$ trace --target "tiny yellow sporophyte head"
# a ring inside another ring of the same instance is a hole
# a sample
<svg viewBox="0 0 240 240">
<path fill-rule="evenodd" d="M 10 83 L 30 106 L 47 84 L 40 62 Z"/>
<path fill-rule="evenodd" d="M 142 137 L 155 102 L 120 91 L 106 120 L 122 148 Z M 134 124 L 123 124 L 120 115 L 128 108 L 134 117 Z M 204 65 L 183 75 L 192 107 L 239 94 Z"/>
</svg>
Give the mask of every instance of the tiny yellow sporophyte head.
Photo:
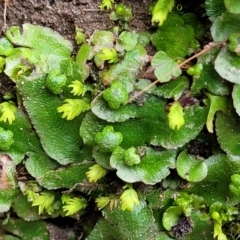
<svg viewBox="0 0 240 240">
<path fill-rule="evenodd" d="M 73 197 L 75 198 L 69 197 L 67 197 L 63 195 L 62 199 L 63 207 L 63 211 L 65 212 L 65 216 L 70 216 L 76 213 L 81 210 L 86 208 L 87 204 L 86 200 L 83 198 Z"/>
<path fill-rule="evenodd" d="M 10 102 L 4 102 L 0 104 L 0 110 L 2 114 L 0 118 L 0 121 L 2 121 L 6 123 L 8 121 L 9 124 L 11 125 L 15 119 L 15 115 L 16 107 L 13 102 L 9 101 Z"/>
<path fill-rule="evenodd" d="M 114 0 L 102 0 L 101 4 L 99 6 L 100 10 L 104 10 L 106 7 L 107 10 L 112 9 L 112 5 L 114 2 Z"/>
<path fill-rule="evenodd" d="M 57 108 L 57 110 L 59 113 L 63 113 L 62 118 L 66 118 L 67 120 L 71 120 L 78 116 L 82 112 L 90 110 L 90 104 L 88 99 L 65 99 L 65 101 L 66 103 L 61 106 Z"/>
<path fill-rule="evenodd" d="M 68 87 L 71 88 L 72 88 L 71 93 L 75 96 L 81 96 L 79 95 L 83 96 L 85 94 L 86 90 L 83 83 L 78 80 L 73 81 Z"/>
<path fill-rule="evenodd" d="M 169 110 L 168 119 L 169 123 L 169 127 L 174 130 L 176 128 L 178 130 L 183 126 L 185 122 L 184 117 L 183 109 L 181 105 L 178 101 L 177 101 L 173 103 Z"/>
<path fill-rule="evenodd" d="M 116 50 L 114 48 L 110 49 L 109 49 L 105 47 L 104 47 L 99 54 L 99 57 L 104 61 L 108 61 L 108 63 L 117 63 L 118 61 L 118 56 Z"/>
<path fill-rule="evenodd" d="M 114 207 L 116 208 L 118 204 L 118 199 L 116 195 L 112 194 L 109 194 L 111 195 L 105 197 L 101 196 L 97 198 L 96 199 L 95 201 L 97 204 L 98 209 L 100 210 L 107 206 L 109 203 L 109 205 L 111 212 Z"/>
<path fill-rule="evenodd" d="M 103 168 L 103 167 L 98 164 L 96 164 L 91 167 L 90 167 L 88 172 L 86 172 L 87 178 L 89 182 L 96 182 L 100 179 L 106 175 L 107 171 L 107 170 Z"/>
<path fill-rule="evenodd" d="M 50 191 L 44 191 L 34 197 L 32 202 L 32 206 L 38 206 L 39 214 L 40 216 L 44 211 L 45 210 L 50 216 L 54 211 L 53 205 L 55 198 L 55 194 Z"/>
<path fill-rule="evenodd" d="M 127 185 L 126 187 L 129 187 L 129 189 L 125 190 L 120 197 L 121 203 L 121 208 L 124 212 L 126 210 L 133 211 L 135 205 L 139 205 L 140 204 L 137 192 L 130 186 Z"/>
</svg>

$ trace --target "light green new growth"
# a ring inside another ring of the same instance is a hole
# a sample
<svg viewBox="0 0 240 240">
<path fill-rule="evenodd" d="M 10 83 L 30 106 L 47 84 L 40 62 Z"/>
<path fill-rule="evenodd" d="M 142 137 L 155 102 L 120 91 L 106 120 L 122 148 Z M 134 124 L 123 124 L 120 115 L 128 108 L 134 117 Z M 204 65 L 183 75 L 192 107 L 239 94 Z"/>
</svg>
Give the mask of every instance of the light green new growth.
<svg viewBox="0 0 240 240">
<path fill-rule="evenodd" d="M 62 197 L 62 203 L 66 205 L 63 206 L 63 210 L 65 213 L 66 211 L 65 216 L 70 216 L 76 213 L 81 210 L 86 208 L 87 204 L 85 199 L 76 197 L 73 198 L 69 197 L 69 198 L 64 195 Z"/>
<path fill-rule="evenodd" d="M 152 20 L 151 18 L 152 23 L 158 23 L 158 24 L 160 27 L 167 18 L 168 13 L 171 11 L 174 5 L 174 0 L 158 0 L 158 1 L 155 5 L 152 12 Z"/>
<path fill-rule="evenodd" d="M 75 29 L 75 34 L 76 32 L 75 39 L 75 40 L 78 45 L 82 45 L 81 44 L 86 42 L 86 36 L 83 31 L 83 29 L 79 28 L 76 26 Z"/>
<path fill-rule="evenodd" d="M 99 54 L 99 58 L 100 56 L 101 60 L 106 61 L 108 61 L 108 63 L 116 63 L 118 62 L 118 58 L 116 50 L 114 48 L 110 49 L 109 49 L 105 47 L 104 47 Z"/>
<path fill-rule="evenodd" d="M 169 110 L 168 119 L 169 123 L 169 127 L 174 130 L 176 128 L 178 130 L 183 126 L 185 122 L 183 114 L 183 109 L 179 102 L 177 101 L 173 103 Z"/>
<path fill-rule="evenodd" d="M 216 240 L 227 240 L 227 239 L 226 235 L 222 232 L 222 226 L 216 221 L 214 221 L 214 233 L 213 237 L 216 238 L 218 239 Z"/>
<path fill-rule="evenodd" d="M 12 123 L 15 119 L 15 115 L 16 107 L 13 102 L 9 101 L 10 102 L 4 102 L 0 104 L 0 109 L 2 113 L 2 116 L 0 117 L 0 121 L 2 121 L 6 123 L 8 120 L 8 122 L 11 126 Z"/>
<path fill-rule="evenodd" d="M 139 201 L 137 192 L 134 190 L 130 184 L 126 184 L 123 188 L 128 188 L 128 189 L 124 191 L 120 197 L 121 203 L 121 208 L 124 212 L 126 210 L 133 211 L 135 205 L 139 205 L 140 203 Z"/>
<path fill-rule="evenodd" d="M 98 209 L 100 210 L 107 206 L 109 203 L 109 207 L 112 212 L 113 208 L 116 208 L 118 204 L 118 200 L 116 195 L 112 194 L 108 195 L 110 196 L 104 197 L 101 196 L 97 198 L 96 197 L 95 201 L 97 204 Z"/>
<path fill-rule="evenodd" d="M 68 86 L 69 88 L 73 88 L 72 89 L 71 93 L 75 96 L 84 96 L 87 90 L 88 90 L 83 83 L 77 80 L 76 80 L 72 82 L 73 83 Z"/>
<path fill-rule="evenodd" d="M 107 10 L 112 9 L 112 5 L 114 2 L 114 0 L 102 0 L 101 4 L 99 6 L 100 10 L 104 10 L 106 7 Z"/>
<path fill-rule="evenodd" d="M 66 118 L 67 120 L 71 120 L 75 118 L 77 116 L 82 112 L 90 110 L 90 104 L 88 100 L 86 99 L 65 99 L 65 101 L 66 103 L 61 106 L 57 108 L 57 110 L 60 114 L 61 112 L 63 113 L 62 118 Z"/>
<path fill-rule="evenodd" d="M 41 192 L 39 196 L 35 196 L 35 197 L 32 202 L 32 206 L 38 206 L 39 211 L 39 215 L 42 214 L 44 210 L 50 215 L 54 212 L 53 203 L 55 198 L 55 194 L 53 192 L 47 191 L 43 191 L 45 192 Z"/>
<path fill-rule="evenodd" d="M 91 167 L 90 167 L 88 172 L 86 172 L 87 178 L 89 182 L 96 182 L 100 179 L 106 175 L 107 171 L 107 170 L 102 167 L 98 164 L 96 164 Z"/>
</svg>

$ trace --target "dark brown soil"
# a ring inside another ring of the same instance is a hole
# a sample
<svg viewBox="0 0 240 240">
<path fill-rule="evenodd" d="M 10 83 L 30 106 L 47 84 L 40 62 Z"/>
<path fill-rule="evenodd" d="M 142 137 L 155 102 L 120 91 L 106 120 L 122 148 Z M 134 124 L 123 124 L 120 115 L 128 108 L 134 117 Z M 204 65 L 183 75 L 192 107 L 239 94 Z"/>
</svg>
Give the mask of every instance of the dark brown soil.
<svg viewBox="0 0 240 240">
<path fill-rule="evenodd" d="M 10 4 L 7 10 L 7 26 L 17 25 L 21 25 L 24 23 L 31 23 L 49 27 L 55 30 L 70 40 L 74 38 L 74 33 L 75 25 L 83 29 L 88 36 L 91 35 L 94 30 L 99 29 L 110 29 L 114 24 L 109 20 L 107 11 L 99 11 L 98 5 L 101 3 L 101 0 L 10 0 Z M 150 25 L 150 17 L 148 14 L 148 7 L 152 0 L 122 0 L 121 2 L 131 6 L 133 10 L 134 18 L 130 25 L 132 29 L 141 30 L 147 29 Z M 2 16 L 0 20 L 0 25 L 3 26 L 3 22 L 4 0 L 0 0 L 0 12 Z"/>
</svg>

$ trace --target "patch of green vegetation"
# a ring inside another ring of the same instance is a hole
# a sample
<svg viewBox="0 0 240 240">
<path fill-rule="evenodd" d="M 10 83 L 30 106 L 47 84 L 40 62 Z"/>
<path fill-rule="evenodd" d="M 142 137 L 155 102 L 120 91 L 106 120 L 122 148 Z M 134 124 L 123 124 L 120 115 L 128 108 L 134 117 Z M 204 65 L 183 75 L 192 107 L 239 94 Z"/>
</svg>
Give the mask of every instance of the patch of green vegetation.
<svg viewBox="0 0 240 240">
<path fill-rule="evenodd" d="M 132 31 L 130 22 L 134 16 L 130 7 L 121 3 L 115 4 L 113 0 L 103 0 L 99 6 L 101 10 L 111 10 L 110 17 L 117 25 L 111 30 L 97 30 L 87 39 L 82 29 L 77 27 L 75 39 L 79 49 L 76 55 L 72 55 L 73 47 L 71 43 L 49 28 L 27 24 L 21 27 L 11 26 L 0 40 L 0 70 L 16 84 L 16 94 L 8 93 L 1 98 L 0 109 L 0 223 L 4 239 L 49 239 L 49 233 L 45 218 L 69 217 L 76 219 L 84 215 L 91 219 L 98 210 L 103 214 L 97 219 L 94 227 L 83 221 L 84 238 L 90 240 L 100 239 L 104 240 L 181 239 L 189 240 L 198 239 L 238 239 L 240 235 L 238 224 L 239 216 L 240 177 L 239 122 L 240 118 L 239 81 L 240 64 L 239 57 L 239 7 L 233 0 L 223 1 L 207 0 L 203 8 L 209 17 L 210 21 L 200 15 L 186 12 L 172 1 L 159 0 L 154 3 L 151 12 L 153 25 L 158 28 L 153 33 Z M 149 47 L 154 48 L 154 54 L 149 55 Z M 69 239 L 79 239 L 71 232 Z M 210 37 L 204 35 L 205 30 L 210 32 Z M 211 28 L 205 27 L 212 22 Z"/>
</svg>

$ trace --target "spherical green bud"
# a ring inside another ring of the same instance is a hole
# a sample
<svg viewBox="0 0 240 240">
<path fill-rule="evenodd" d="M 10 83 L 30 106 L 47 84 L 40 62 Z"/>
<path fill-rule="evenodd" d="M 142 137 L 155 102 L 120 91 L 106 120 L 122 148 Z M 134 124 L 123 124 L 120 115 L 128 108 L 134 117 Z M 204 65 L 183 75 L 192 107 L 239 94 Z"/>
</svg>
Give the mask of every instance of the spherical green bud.
<svg viewBox="0 0 240 240">
<path fill-rule="evenodd" d="M 46 85 L 52 93 L 56 94 L 60 94 L 62 91 L 64 86 L 65 86 L 67 82 L 67 78 L 64 74 L 63 76 L 58 69 L 54 69 L 50 71 L 46 79 Z"/>
<path fill-rule="evenodd" d="M 219 213 L 216 211 L 215 211 L 211 214 L 211 218 L 215 220 L 219 221 L 221 217 Z"/>
<path fill-rule="evenodd" d="M 128 93 L 124 87 L 121 83 L 116 82 L 111 85 L 110 88 L 107 89 L 103 91 L 103 97 L 108 103 L 110 108 L 114 109 L 118 109 L 119 108 L 121 104 L 125 103 L 128 99 Z"/>
<path fill-rule="evenodd" d="M 203 68 L 202 64 L 199 63 L 195 65 L 189 68 L 188 67 L 187 73 L 190 75 L 199 76 L 200 75 Z"/>
<path fill-rule="evenodd" d="M 111 126 L 106 126 L 103 130 L 103 131 L 96 134 L 95 138 L 95 142 L 97 143 L 99 150 L 99 151 L 104 152 L 113 152 L 121 143 L 123 139 L 122 133 L 120 132 L 115 132 L 113 127 Z"/>
<path fill-rule="evenodd" d="M 136 148 L 132 147 L 128 149 L 127 149 L 124 154 L 124 163 L 128 166 L 133 166 L 139 164 L 141 162 L 141 158 L 140 157 L 137 153 L 137 152 Z"/>
</svg>

